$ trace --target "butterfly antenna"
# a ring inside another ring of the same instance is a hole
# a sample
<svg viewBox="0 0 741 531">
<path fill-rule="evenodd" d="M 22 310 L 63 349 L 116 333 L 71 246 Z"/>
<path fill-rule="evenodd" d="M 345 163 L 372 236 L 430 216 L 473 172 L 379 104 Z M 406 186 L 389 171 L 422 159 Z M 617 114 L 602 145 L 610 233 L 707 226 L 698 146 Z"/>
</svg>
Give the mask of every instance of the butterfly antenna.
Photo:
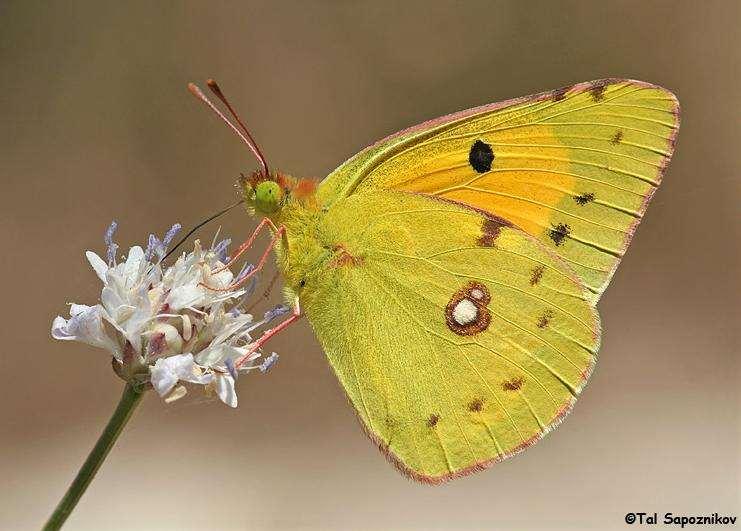
<svg viewBox="0 0 741 531">
<path fill-rule="evenodd" d="M 263 167 L 266 176 L 269 175 L 267 162 L 258 145 L 254 138 L 251 134 L 243 121 L 222 92 L 216 81 L 212 79 L 207 79 L 207 85 L 211 91 L 227 108 L 233 117 L 241 127 L 243 131 L 251 142 L 254 149 Z"/>
<path fill-rule="evenodd" d="M 226 213 L 244 202 L 244 200 L 242 199 L 213 214 L 197 224 L 180 239 L 165 255 L 162 260 L 164 260 L 174 252 L 192 235 L 203 226 Z"/>
<path fill-rule="evenodd" d="M 262 154 L 253 141 L 251 135 L 247 132 L 248 138 L 210 101 L 198 86 L 193 83 L 188 83 L 188 89 L 193 95 L 207 106 L 213 112 L 230 127 L 235 134 L 242 140 L 253 153 L 262 167 L 265 176 L 269 176 L 268 167 Z"/>
</svg>

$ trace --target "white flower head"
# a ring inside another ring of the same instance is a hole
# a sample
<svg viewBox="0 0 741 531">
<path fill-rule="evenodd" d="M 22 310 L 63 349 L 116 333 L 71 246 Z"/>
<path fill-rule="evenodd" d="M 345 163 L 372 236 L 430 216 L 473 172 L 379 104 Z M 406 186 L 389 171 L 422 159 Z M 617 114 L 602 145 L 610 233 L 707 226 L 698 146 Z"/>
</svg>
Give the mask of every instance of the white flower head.
<svg viewBox="0 0 741 531">
<path fill-rule="evenodd" d="M 277 359 L 275 352 L 260 363 L 261 352 L 254 349 L 256 330 L 290 310 L 282 305 L 265 313 L 262 320 L 255 322 L 253 316 L 243 311 L 242 306 L 254 290 L 254 282 L 246 288 L 231 288 L 233 283 L 254 269 L 251 265 L 245 265 L 236 277 L 226 265 L 229 240 L 223 240 L 204 250 L 197 239 L 191 252 L 183 253 L 170 265 L 164 264 L 169 246 L 180 229 L 180 224 L 173 225 L 161 240 L 152 234 L 145 249 L 135 245 L 119 263 L 116 259 L 118 245 L 112 240 L 118 224 L 114 221 L 105 233 L 106 260 L 90 250 L 84 254 L 103 285 L 99 304 L 92 306 L 71 304 L 69 319 L 59 316 L 54 319 L 51 332 L 54 339 L 79 341 L 108 351 L 113 355 L 117 373 L 130 381 L 148 381 L 160 396 L 169 402 L 185 395 L 186 389 L 183 383 L 202 385 L 232 408 L 237 406 L 235 383 L 239 374 L 256 369 L 264 373 Z"/>
</svg>

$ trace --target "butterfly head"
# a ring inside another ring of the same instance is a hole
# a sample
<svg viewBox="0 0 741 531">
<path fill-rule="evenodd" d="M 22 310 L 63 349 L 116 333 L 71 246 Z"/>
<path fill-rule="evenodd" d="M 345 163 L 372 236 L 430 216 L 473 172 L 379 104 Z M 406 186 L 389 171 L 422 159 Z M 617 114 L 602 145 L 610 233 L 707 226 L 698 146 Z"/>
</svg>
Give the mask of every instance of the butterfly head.
<svg viewBox="0 0 741 531">
<path fill-rule="evenodd" d="M 304 179 L 296 179 L 279 171 L 270 171 L 266 159 L 247 127 L 225 96 L 218 85 L 214 80 L 208 79 L 207 84 L 208 88 L 224 105 L 236 123 L 236 125 L 217 108 L 212 101 L 208 99 L 198 86 L 192 83 L 187 86 L 190 92 L 203 103 L 230 128 L 252 153 L 262 168 L 248 176 L 242 175 L 238 182 L 238 186 L 249 211 L 257 215 L 269 216 L 278 214 L 283 207 L 289 200 L 294 199 L 304 202 L 314 202 L 315 181 Z"/>
<path fill-rule="evenodd" d="M 264 181 L 257 186 L 255 190 L 255 207 L 261 211 L 267 213 L 272 213 L 279 209 L 281 201 L 284 196 L 282 189 L 275 181 Z"/>
<path fill-rule="evenodd" d="M 275 171 L 267 175 L 262 171 L 256 171 L 249 175 L 241 175 L 237 185 L 244 200 L 250 211 L 259 216 L 269 216 L 277 214 L 286 204 L 292 200 L 303 202 L 310 202 L 314 200 L 315 182 L 310 179 L 298 179 L 279 171 Z"/>
</svg>

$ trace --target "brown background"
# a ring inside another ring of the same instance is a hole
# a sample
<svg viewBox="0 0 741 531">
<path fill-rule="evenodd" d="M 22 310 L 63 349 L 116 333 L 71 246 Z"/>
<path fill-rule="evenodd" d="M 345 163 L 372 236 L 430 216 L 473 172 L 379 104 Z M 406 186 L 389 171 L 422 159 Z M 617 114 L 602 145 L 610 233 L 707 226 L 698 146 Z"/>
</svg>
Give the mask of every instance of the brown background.
<svg viewBox="0 0 741 531">
<path fill-rule="evenodd" d="M 149 395 L 68 524 L 70 529 L 481 529 L 624 528 L 625 512 L 739 513 L 738 243 L 740 78 L 739 2 L 415 2 L 399 7 L 396 2 L 146 2 L 4 2 L 0 3 L 2 223 L 2 406 L 0 529 L 37 529 L 61 495 L 110 414 L 121 388 L 102 351 L 49 339 L 50 320 L 71 301 L 94 303 L 100 290 L 82 255 L 84 248 L 102 249 L 102 233 L 112 218 L 120 222 L 119 242 L 130 245 L 178 220 L 187 225 L 232 200 L 234 176 L 255 166 L 243 147 L 185 92 L 186 81 L 216 77 L 242 110 L 273 165 L 304 176 L 322 176 L 347 157 L 387 133 L 448 112 L 604 76 L 634 77 L 663 85 L 678 93 L 683 109 L 677 154 L 630 251 L 600 305 L 605 331 L 600 363 L 583 397 L 563 426 L 539 445 L 489 471 L 437 488 L 415 485 L 395 473 L 362 434 L 305 321 L 273 342 L 282 359 L 272 374 L 239 380 L 240 408 L 191 401 L 169 406 Z M 245 236 L 255 223 L 236 210 L 222 222 L 226 231 Z"/>
</svg>

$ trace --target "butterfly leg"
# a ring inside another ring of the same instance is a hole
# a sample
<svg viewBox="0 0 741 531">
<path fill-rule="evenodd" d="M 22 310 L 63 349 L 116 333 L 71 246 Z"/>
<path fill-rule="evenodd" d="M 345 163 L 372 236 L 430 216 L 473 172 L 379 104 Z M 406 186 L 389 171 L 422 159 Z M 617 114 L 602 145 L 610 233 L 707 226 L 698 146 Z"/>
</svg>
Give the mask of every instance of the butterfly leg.
<svg viewBox="0 0 741 531">
<path fill-rule="evenodd" d="M 246 353 L 235 360 L 234 365 L 236 369 L 237 369 L 249 359 L 251 355 L 259 349 L 271 338 L 289 326 L 301 317 L 301 312 L 298 297 L 295 300 L 293 308 L 292 315 L 282 322 L 273 328 L 266 330 L 259 339 L 252 344 Z"/>
<path fill-rule="evenodd" d="M 226 287 L 220 288 L 216 288 L 203 283 L 199 284 L 206 288 L 215 291 L 230 291 L 239 287 L 249 280 L 253 276 L 260 272 L 264 266 L 270 253 L 277 241 L 285 235 L 286 230 L 285 226 L 276 227 L 270 219 L 265 217 L 248 241 L 243 243 L 233 258 L 225 265 L 218 269 L 212 271 L 212 275 L 218 273 L 233 264 L 237 258 L 247 250 L 254 241 L 260 229 L 267 224 L 273 228 L 274 233 L 270 243 L 263 253 L 254 269 Z"/>
<path fill-rule="evenodd" d="M 240 245 L 235 254 L 228 262 L 218 269 L 212 270 L 215 275 L 231 267 L 239 258 L 243 253 L 251 247 L 260 231 L 268 224 L 276 233 L 279 230 L 269 218 L 265 217 L 261 221 L 248 239 Z"/>
</svg>

